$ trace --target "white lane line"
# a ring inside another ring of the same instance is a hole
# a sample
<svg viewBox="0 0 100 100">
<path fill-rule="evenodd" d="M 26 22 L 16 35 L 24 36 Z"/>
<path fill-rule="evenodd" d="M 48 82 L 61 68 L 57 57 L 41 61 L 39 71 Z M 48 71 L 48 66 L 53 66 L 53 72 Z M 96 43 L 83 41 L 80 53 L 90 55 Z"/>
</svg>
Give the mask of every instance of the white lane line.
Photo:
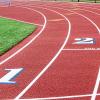
<svg viewBox="0 0 100 100">
<path fill-rule="evenodd" d="M 0 60 L 0 65 L 4 64 L 6 62 L 12 58 L 20 52 L 31 44 L 36 38 L 40 36 L 40 33 L 41 35 L 46 26 L 47 20 L 44 14 L 36 10 L 30 8 L 24 7 L 22 8 L 28 9 L 32 11 L 36 11 L 37 12 L 41 15 L 42 15 L 44 19 L 44 23 L 42 29 L 41 28 L 40 32 L 36 33 L 38 34 L 36 35 L 26 44 L 21 48 L 8 57 L 1 61 Z"/>
<path fill-rule="evenodd" d="M 26 99 L 29 100 L 54 100 L 63 99 L 76 98 L 83 98 L 92 96 L 92 94 L 85 94 L 83 95 L 77 95 L 69 96 L 65 96 L 53 97 L 40 98 L 36 98 Z M 100 96 L 100 94 L 96 94 L 96 96 Z M 24 99 L 18 99 L 21 100 L 26 100 Z"/>
<path fill-rule="evenodd" d="M 64 19 L 52 19 L 47 21 L 55 21 L 53 22 L 58 21 L 64 21 Z M 65 14 L 68 15 L 72 15 L 76 13 L 67 13 L 69 14 Z"/>
<path fill-rule="evenodd" d="M 84 6 L 86 7 L 78 5 L 77 7 L 81 7 L 88 8 L 99 10 L 100 10 L 99 8 L 92 7 L 88 6 Z"/>
<path fill-rule="evenodd" d="M 100 34 L 100 29 L 95 22 L 94 22 L 89 18 L 84 15 L 71 10 L 62 8 L 57 7 L 53 7 L 51 8 L 56 8 L 69 11 L 81 16 L 86 19 L 90 22 L 91 22 L 93 26 L 97 29 L 99 34 Z"/>
<path fill-rule="evenodd" d="M 71 48 L 73 49 L 63 49 L 63 51 L 100 51 L 100 49 L 92 48 L 94 49 L 86 49 L 88 48 L 84 49 L 86 48 L 82 49 L 75 49 Z"/>
<path fill-rule="evenodd" d="M 54 12 L 62 16 L 65 20 L 66 22 L 67 20 L 67 24 L 68 22 L 69 27 L 66 26 L 68 29 L 67 35 L 63 44 L 59 50 L 54 56 L 51 60 L 44 68 L 34 79 L 30 82 L 28 86 L 25 87 L 22 91 L 14 100 L 17 100 L 21 97 L 30 89 L 32 85 L 36 83 L 39 78 L 49 69 L 47 68 L 51 68 L 50 67 L 60 54 L 62 51 L 64 47 L 68 41 L 69 37 L 70 37 L 71 25 L 70 21 L 62 14 L 53 10 L 47 9 L 48 8 L 44 8 L 42 9 L 46 9 Z M 43 8 L 41 7 L 40 7 L 38 8 Z"/>
<path fill-rule="evenodd" d="M 79 8 L 77 9 L 71 9 L 74 10 L 81 10 L 85 11 L 98 15 L 100 15 L 100 14 L 89 10 Z"/>
<path fill-rule="evenodd" d="M 56 8 L 69 11 L 80 16 L 81 16 L 86 19 L 94 25 L 94 28 L 95 26 L 98 31 L 100 35 L 100 29 L 95 22 L 94 22 L 89 18 L 84 15 L 71 10 L 63 8 L 59 7 L 61 8 L 57 7 L 53 7 L 48 5 L 49 6 L 45 6 L 44 4 L 39 6 L 44 7 L 49 7 Z M 28 4 L 29 6 L 31 5 L 29 4 Z"/>
<path fill-rule="evenodd" d="M 82 10 L 93 13 L 93 14 L 100 15 L 100 14 L 90 10 L 83 9 L 79 8 L 80 6 L 75 6 L 78 7 L 78 8 L 71 9 L 74 10 Z M 65 4 L 63 7 L 66 6 Z M 63 4 L 59 5 L 62 6 L 62 5 Z M 89 8 L 91 8 L 90 6 Z M 84 6 L 84 8 L 85 8 L 85 7 Z"/>
<path fill-rule="evenodd" d="M 82 10 L 87 11 L 93 13 L 97 15 L 100 15 L 100 14 L 90 10 L 86 10 L 84 6 L 84 9 L 79 7 L 82 7 L 78 5 L 72 4 L 75 5 L 76 8 L 71 9 L 74 10 Z M 61 3 L 60 6 L 66 7 L 66 5 L 63 6 Z M 89 8 L 91 8 L 90 6 Z"/>
<path fill-rule="evenodd" d="M 98 31 L 100 35 L 100 30 L 98 26 L 90 19 L 87 17 L 83 15 L 70 10 L 67 10 L 72 12 L 73 12 L 83 17 L 93 24 L 94 26 L 95 27 L 96 27 L 97 31 L 98 29 Z M 95 95 L 96 93 L 95 94 L 96 90 L 95 92 L 96 88 L 94 91 L 95 91 L 93 95 L 93 98 L 97 96 Z M 56 7 L 56 8 L 66 10 L 68 9 L 65 9 Z M 96 86 L 97 89 L 98 85 L 98 83 Z M 96 99 L 91 99 L 94 100 Z M 55 7 L 54 6 L 54 8 L 55 8 Z"/>
<path fill-rule="evenodd" d="M 87 9 L 85 8 L 90 8 L 92 11 L 92 9 L 100 11 L 100 9 L 98 8 L 91 7 L 89 6 L 84 6 L 86 7 L 78 5 L 77 7 L 84 7 L 85 11 Z M 89 11 L 90 11 L 90 10 L 89 9 Z M 100 15 L 100 14 L 99 13 L 99 15 Z"/>
<path fill-rule="evenodd" d="M 93 92 L 91 99 L 92 100 L 96 100 L 96 97 L 99 86 L 100 80 L 100 67 L 99 70 L 96 82 Z"/>
<path fill-rule="evenodd" d="M 52 19 L 47 21 L 54 21 L 52 22 L 58 21 L 62 21 L 66 19 Z"/>
<path fill-rule="evenodd" d="M 34 23 L 32 24 L 43 27 L 45 25 Z"/>
<path fill-rule="evenodd" d="M 93 93 L 91 100 L 95 100 L 97 92 L 99 86 L 99 82 L 97 81 L 100 81 L 100 72 L 99 72 L 97 80 Z M 83 17 L 89 21 L 95 26 L 99 33 L 100 35 L 100 29 L 99 28 L 92 20 L 85 16 L 81 14 L 74 12 L 75 13 Z M 59 8 L 60 9 L 66 10 L 67 9 Z M 71 11 L 71 10 L 67 10 L 70 11 Z M 57 8 L 58 8 L 58 7 L 57 6 Z M 72 11 L 72 12 L 73 12 L 74 11 Z M 99 71 L 100 71 L 100 70 L 99 69 Z"/>
</svg>

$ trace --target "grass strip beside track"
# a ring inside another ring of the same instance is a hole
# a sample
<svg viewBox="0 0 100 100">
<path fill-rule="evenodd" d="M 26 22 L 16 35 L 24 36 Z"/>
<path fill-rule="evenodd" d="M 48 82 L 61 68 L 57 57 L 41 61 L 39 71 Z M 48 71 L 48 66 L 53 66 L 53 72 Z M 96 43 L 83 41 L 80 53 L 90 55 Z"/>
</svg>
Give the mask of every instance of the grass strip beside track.
<svg viewBox="0 0 100 100">
<path fill-rule="evenodd" d="M 30 24 L 22 22 L 21 22 L 14 20 L 4 18 L 0 17 L 0 55 L 4 54 L 6 52 L 21 41 L 31 34 L 34 30 L 35 32 L 36 26 L 34 24 Z"/>
</svg>

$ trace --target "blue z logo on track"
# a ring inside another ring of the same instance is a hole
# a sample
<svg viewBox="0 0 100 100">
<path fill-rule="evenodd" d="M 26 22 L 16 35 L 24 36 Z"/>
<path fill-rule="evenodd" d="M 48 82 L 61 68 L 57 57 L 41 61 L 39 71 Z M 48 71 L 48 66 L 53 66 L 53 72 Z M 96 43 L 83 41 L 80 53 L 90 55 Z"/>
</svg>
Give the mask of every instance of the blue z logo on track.
<svg viewBox="0 0 100 100">
<path fill-rule="evenodd" d="M 95 44 L 96 42 L 95 38 L 75 38 L 75 41 L 77 41 L 72 44 Z"/>
<path fill-rule="evenodd" d="M 8 73 L 1 78 L 0 79 L 0 84 L 15 84 L 17 82 L 13 81 L 10 81 L 19 75 L 23 69 L 24 68 L 19 68 L 17 69 L 4 69 L 10 72 L 8 72 Z"/>
</svg>

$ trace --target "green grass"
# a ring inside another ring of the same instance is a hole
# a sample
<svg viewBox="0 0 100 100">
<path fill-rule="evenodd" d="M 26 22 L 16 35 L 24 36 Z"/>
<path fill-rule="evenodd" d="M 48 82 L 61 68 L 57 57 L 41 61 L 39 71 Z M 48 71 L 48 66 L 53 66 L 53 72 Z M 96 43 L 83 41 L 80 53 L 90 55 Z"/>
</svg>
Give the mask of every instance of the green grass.
<svg viewBox="0 0 100 100">
<path fill-rule="evenodd" d="M 17 44 L 28 36 L 34 31 L 35 31 L 36 27 L 35 25 L 26 23 L 13 20 L 0 17 L 0 55 L 4 54 L 4 53 L 10 49 Z"/>
</svg>

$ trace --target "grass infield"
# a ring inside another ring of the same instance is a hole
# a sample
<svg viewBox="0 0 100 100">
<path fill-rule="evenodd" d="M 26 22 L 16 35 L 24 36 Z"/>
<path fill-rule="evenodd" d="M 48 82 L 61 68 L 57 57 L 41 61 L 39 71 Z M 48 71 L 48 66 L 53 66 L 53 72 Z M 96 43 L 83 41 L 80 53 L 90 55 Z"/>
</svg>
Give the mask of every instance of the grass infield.
<svg viewBox="0 0 100 100">
<path fill-rule="evenodd" d="M 4 54 L 6 52 L 21 41 L 31 34 L 34 30 L 35 32 L 36 26 L 34 24 L 30 24 L 18 21 L 5 18 L 0 17 L 0 55 Z"/>
</svg>

